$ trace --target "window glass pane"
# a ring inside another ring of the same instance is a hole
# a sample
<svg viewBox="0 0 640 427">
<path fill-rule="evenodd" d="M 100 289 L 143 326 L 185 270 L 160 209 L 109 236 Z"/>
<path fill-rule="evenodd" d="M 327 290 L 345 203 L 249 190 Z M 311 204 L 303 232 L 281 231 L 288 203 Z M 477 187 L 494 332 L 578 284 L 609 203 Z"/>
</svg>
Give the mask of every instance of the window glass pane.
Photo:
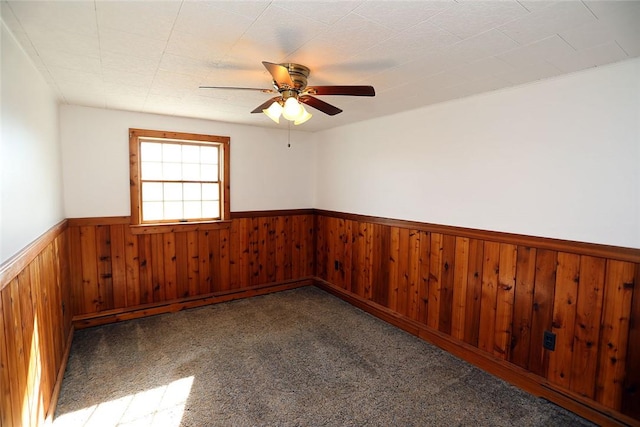
<svg viewBox="0 0 640 427">
<path fill-rule="evenodd" d="M 200 168 L 201 173 L 201 177 L 200 179 L 204 181 L 218 181 L 218 166 L 216 165 L 207 165 L 203 164 Z"/>
<path fill-rule="evenodd" d="M 198 181 L 201 179 L 200 174 L 200 164 L 196 163 L 184 163 L 183 166 L 183 180 L 188 181 Z"/>
<path fill-rule="evenodd" d="M 219 200 L 219 184 L 202 184 L 202 200 L 207 200 L 212 201 Z"/>
<path fill-rule="evenodd" d="M 183 205 L 181 201 L 168 201 L 164 203 L 164 219 L 175 219 L 177 220 L 184 219 L 183 212 Z"/>
<path fill-rule="evenodd" d="M 220 218 L 219 204 L 218 202 L 204 201 L 202 203 L 202 218 Z"/>
<path fill-rule="evenodd" d="M 219 156 L 218 147 L 201 147 L 201 163 L 212 164 L 219 164 Z"/>
<path fill-rule="evenodd" d="M 183 200 L 201 200 L 201 183 L 185 183 L 183 188 Z"/>
<path fill-rule="evenodd" d="M 162 163 L 156 162 L 141 162 L 141 179 L 146 180 L 158 180 L 162 179 Z"/>
<path fill-rule="evenodd" d="M 202 218 L 201 207 L 201 201 L 185 201 L 184 204 L 184 219 L 189 219 Z"/>
<path fill-rule="evenodd" d="M 179 163 L 163 163 L 163 178 L 161 179 L 168 180 L 182 180 L 182 165 Z"/>
<path fill-rule="evenodd" d="M 143 202 L 142 208 L 143 216 L 143 221 L 155 220 L 159 220 L 163 219 L 163 202 Z"/>
<path fill-rule="evenodd" d="M 146 142 L 142 142 L 140 146 L 140 152 L 141 160 L 146 162 L 147 161 L 159 162 L 162 161 L 162 144 L 158 143 Z"/>
<path fill-rule="evenodd" d="M 182 162 L 187 163 L 200 163 L 200 147 L 191 145 L 182 145 Z"/>
<path fill-rule="evenodd" d="M 163 183 L 147 182 L 143 182 L 142 185 L 142 201 L 163 201 Z"/>
<path fill-rule="evenodd" d="M 173 201 L 182 200 L 182 183 L 164 183 L 164 200 Z"/>
<path fill-rule="evenodd" d="M 163 162 L 181 162 L 182 160 L 181 154 L 182 150 L 182 146 L 178 144 L 163 144 Z"/>
</svg>

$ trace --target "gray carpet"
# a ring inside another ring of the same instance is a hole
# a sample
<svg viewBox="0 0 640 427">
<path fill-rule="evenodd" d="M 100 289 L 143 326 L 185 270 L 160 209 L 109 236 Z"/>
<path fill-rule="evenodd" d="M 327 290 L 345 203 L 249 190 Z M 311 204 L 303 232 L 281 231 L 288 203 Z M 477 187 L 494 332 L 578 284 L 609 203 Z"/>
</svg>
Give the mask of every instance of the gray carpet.
<svg viewBox="0 0 640 427">
<path fill-rule="evenodd" d="M 54 426 L 96 425 L 239 426 L 479 426 L 584 426 L 590 423 L 550 403 L 522 391 L 314 287 L 300 289 L 78 331 L 75 335 L 59 399 Z"/>
</svg>

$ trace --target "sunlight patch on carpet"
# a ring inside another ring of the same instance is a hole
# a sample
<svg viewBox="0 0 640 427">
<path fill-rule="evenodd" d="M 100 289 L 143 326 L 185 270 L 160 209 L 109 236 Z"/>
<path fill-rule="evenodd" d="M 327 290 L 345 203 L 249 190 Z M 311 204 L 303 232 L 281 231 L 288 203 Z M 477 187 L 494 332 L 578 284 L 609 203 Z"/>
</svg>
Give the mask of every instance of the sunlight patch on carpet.
<svg viewBox="0 0 640 427">
<path fill-rule="evenodd" d="M 172 382 L 166 385 L 143 391 L 116 399 L 98 404 L 59 416 L 53 423 L 54 427 L 124 426 L 128 427 L 139 426 L 179 427 L 182 419 L 185 406 L 190 393 L 194 378 L 190 376 Z"/>
</svg>

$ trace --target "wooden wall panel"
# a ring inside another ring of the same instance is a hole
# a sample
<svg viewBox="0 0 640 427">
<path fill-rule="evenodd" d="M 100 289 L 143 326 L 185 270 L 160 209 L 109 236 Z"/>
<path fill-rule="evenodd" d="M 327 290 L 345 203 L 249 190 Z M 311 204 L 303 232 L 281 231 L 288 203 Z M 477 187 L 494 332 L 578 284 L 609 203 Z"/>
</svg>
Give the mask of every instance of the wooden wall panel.
<svg viewBox="0 0 640 427">
<path fill-rule="evenodd" d="M 245 289 L 249 287 L 310 277 L 314 269 L 314 216 L 309 214 L 291 215 L 253 215 L 243 218 L 233 218 L 230 227 L 210 230 L 167 231 L 160 233 L 132 234 L 130 227 L 119 219 L 99 218 L 88 220 L 71 220 L 69 228 L 69 254 L 82 260 L 72 268 L 71 283 L 81 299 L 75 300 L 74 312 L 78 319 L 86 320 L 109 313 L 120 313 L 137 310 L 143 307 L 164 304 L 187 298 L 195 298 L 216 293 Z M 348 231 L 343 220 L 340 245 L 334 245 L 335 257 L 344 257 Z"/>
<path fill-rule="evenodd" d="M 473 346 L 491 361 L 502 359 L 507 364 L 524 369 L 544 381 L 545 387 L 552 387 L 600 411 L 621 411 L 638 419 L 640 372 L 640 300 L 637 282 L 640 275 L 640 251 L 566 242 L 440 226 L 323 211 L 319 211 L 316 220 L 316 273 L 319 278 L 384 310 L 395 319 L 417 322 L 427 329 L 465 345 Z M 543 347 L 543 337 L 545 330 L 556 334 L 556 346 L 554 352 Z M 349 272 L 350 288 L 334 266 L 336 260 L 341 266 L 340 270 Z M 354 239 L 345 242 L 345 224 L 350 224 Z"/>
<path fill-rule="evenodd" d="M 628 361 L 627 366 L 625 381 L 623 385 L 622 404 L 622 412 L 637 419 L 640 419 L 640 362 L 640 328 L 640 265 L 636 263 L 636 270 L 634 282 L 634 290 L 631 309 L 629 338 L 627 354 L 626 360 Z"/>
<path fill-rule="evenodd" d="M 534 284 L 536 260 L 536 249 L 525 246 L 519 246 L 517 250 L 516 281 L 514 301 L 513 326 L 511 340 L 511 348 L 510 361 L 515 364 L 527 370 L 530 352 L 531 330 L 532 312 L 534 292 Z"/>
<path fill-rule="evenodd" d="M 78 299 L 72 304 L 70 284 L 71 277 L 68 247 L 68 230 L 65 222 L 53 228 L 0 268 L 0 426 L 44 425 L 51 417 L 55 407 L 56 395 L 62 380 L 72 332 L 71 313 L 74 303 L 80 304 L 84 300 Z M 73 273 L 78 278 L 77 289 L 82 290 L 83 278 L 81 269 Z M 80 249 L 87 241 L 81 242 L 80 229 L 75 236 Z M 95 267 L 96 278 L 99 270 L 96 262 Z M 98 254 L 98 248 L 94 246 L 93 253 Z M 98 283 L 95 279 L 94 284 L 98 289 Z"/>
</svg>

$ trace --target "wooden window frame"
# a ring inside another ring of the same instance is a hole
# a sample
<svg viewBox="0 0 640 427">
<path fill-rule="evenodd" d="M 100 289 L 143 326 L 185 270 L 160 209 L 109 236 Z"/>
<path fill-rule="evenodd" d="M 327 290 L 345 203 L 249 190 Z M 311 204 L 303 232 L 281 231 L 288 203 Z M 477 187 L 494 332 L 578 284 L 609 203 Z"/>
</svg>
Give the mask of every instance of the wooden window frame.
<svg viewBox="0 0 640 427">
<path fill-rule="evenodd" d="M 191 231 L 224 228 L 229 227 L 231 222 L 230 207 L 230 137 L 210 135 L 129 128 L 129 134 L 130 174 L 131 228 L 133 234 L 161 233 L 177 231 Z M 220 157 L 219 174 L 221 192 L 220 197 L 220 219 L 212 220 L 198 220 L 174 222 L 160 221 L 149 223 L 142 223 L 141 200 L 141 177 L 140 141 L 146 138 L 170 141 L 174 140 L 186 142 L 209 142 L 217 144 L 222 152 Z"/>
</svg>

